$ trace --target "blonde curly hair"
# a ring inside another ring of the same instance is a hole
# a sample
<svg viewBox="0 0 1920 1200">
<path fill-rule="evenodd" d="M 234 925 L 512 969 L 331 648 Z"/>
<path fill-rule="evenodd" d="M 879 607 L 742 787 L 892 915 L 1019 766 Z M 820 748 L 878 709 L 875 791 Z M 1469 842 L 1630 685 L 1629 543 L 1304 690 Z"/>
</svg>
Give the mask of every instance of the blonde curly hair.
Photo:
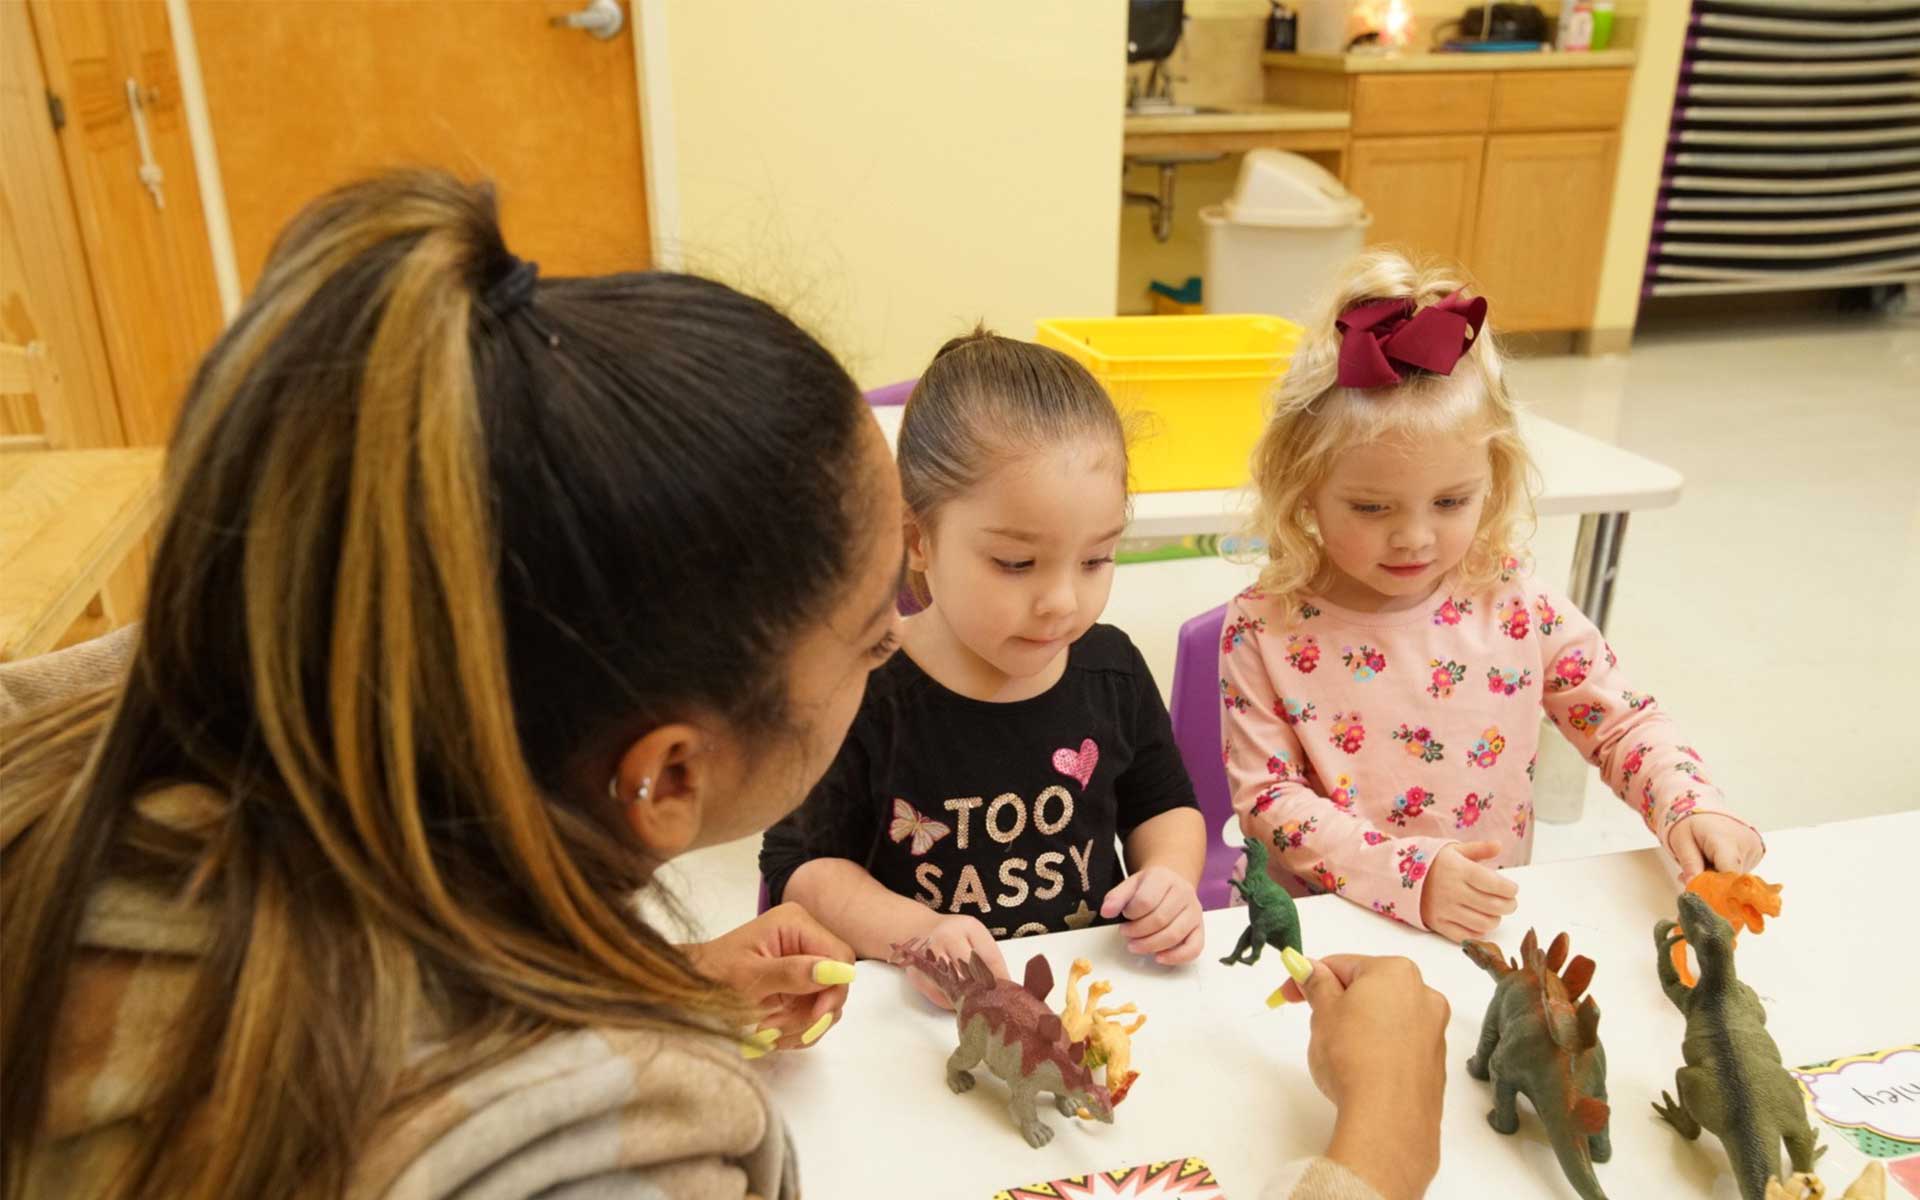
<svg viewBox="0 0 1920 1200">
<path fill-rule="evenodd" d="M 1336 384 L 1341 337 L 1334 320 L 1355 305 L 1385 299 L 1406 299 L 1424 307 L 1467 285 L 1462 271 L 1447 264 L 1414 261 L 1398 250 L 1376 247 L 1347 264 L 1327 306 L 1305 332 L 1277 391 L 1271 414 L 1253 453 L 1250 472 L 1259 497 L 1250 533 L 1265 542 L 1266 558 L 1258 586 L 1287 613 L 1296 612 L 1303 593 L 1327 585 L 1330 565 L 1307 503 L 1347 448 L 1395 437 L 1419 441 L 1456 434 L 1485 439 L 1492 479 L 1475 537 L 1458 571 L 1464 589 L 1490 586 L 1509 561 L 1517 561 L 1533 525 L 1537 474 L 1517 428 L 1517 409 L 1504 383 L 1502 358 L 1489 331 L 1478 336 L 1449 376 L 1417 371 L 1395 388 L 1346 389 Z"/>
</svg>

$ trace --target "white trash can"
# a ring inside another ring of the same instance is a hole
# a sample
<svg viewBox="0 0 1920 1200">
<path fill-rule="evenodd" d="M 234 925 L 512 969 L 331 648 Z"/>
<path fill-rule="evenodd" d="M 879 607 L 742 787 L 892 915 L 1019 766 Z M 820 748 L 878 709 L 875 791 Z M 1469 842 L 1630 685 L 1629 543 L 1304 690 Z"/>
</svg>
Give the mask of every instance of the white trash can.
<svg viewBox="0 0 1920 1200">
<path fill-rule="evenodd" d="M 1326 169 L 1298 155 L 1267 148 L 1246 153 L 1233 196 L 1224 204 L 1202 208 L 1200 215 L 1207 232 L 1207 259 L 1203 293 L 1210 313 L 1275 314 L 1304 325 L 1313 317 L 1338 269 L 1362 250 L 1371 218 L 1358 198 L 1350 194 Z"/>
</svg>

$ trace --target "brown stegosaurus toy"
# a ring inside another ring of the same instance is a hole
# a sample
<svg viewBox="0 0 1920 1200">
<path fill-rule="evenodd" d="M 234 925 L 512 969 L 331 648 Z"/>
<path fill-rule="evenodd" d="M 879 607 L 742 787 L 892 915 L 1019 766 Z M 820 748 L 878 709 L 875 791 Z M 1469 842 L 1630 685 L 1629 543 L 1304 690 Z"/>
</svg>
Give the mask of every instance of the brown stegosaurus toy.
<svg viewBox="0 0 1920 1200">
<path fill-rule="evenodd" d="M 1087 1044 L 1068 1039 L 1060 1016 L 1045 1005 L 1054 980 L 1046 959 L 1037 955 L 1028 961 L 1023 985 L 996 977 L 976 951 L 965 964 L 957 964 L 930 952 L 923 940 L 892 946 L 892 964 L 918 970 L 937 986 L 953 1008 L 961 1042 L 947 1062 L 947 1085 L 958 1094 L 976 1085 L 971 1070 L 982 1062 L 1010 1087 L 1009 1113 L 1029 1144 L 1038 1149 L 1052 1140 L 1053 1130 L 1039 1119 L 1036 1102 L 1040 1093 L 1052 1093 L 1059 1113 L 1111 1124 L 1114 1111 L 1108 1089 L 1095 1081 L 1086 1063 Z"/>
<path fill-rule="evenodd" d="M 1562 932 L 1543 954 L 1533 929 L 1523 939 L 1520 962 L 1504 959 L 1498 947 L 1482 940 L 1462 943 L 1466 955 L 1496 980 L 1496 991 L 1487 1011 L 1476 1052 L 1466 1065 L 1473 1078 L 1494 1083 L 1495 1104 L 1487 1119 L 1496 1131 L 1510 1135 L 1518 1129 L 1517 1094 L 1526 1094 L 1539 1117 L 1564 1174 L 1582 1200 L 1606 1200 L 1592 1165 L 1611 1157 L 1604 1053 L 1597 1036 L 1599 1009 L 1591 995 L 1581 1000 L 1594 972 L 1594 963 L 1583 956 L 1567 961 L 1569 938 Z"/>
</svg>

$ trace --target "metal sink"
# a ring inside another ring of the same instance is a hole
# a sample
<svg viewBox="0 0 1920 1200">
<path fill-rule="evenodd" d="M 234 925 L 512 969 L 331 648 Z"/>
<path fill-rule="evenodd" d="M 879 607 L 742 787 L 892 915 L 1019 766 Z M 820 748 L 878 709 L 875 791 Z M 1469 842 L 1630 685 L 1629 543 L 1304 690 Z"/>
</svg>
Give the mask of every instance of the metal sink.
<svg viewBox="0 0 1920 1200">
<path fill-rule="evenodd" d="M 1229 111 L 1221 108 L 1155 101 L 1137 101 L 1127 106 L 1127 116 L 1142 117 L 1187 116 L 1221 114 Z"/>
</svg>

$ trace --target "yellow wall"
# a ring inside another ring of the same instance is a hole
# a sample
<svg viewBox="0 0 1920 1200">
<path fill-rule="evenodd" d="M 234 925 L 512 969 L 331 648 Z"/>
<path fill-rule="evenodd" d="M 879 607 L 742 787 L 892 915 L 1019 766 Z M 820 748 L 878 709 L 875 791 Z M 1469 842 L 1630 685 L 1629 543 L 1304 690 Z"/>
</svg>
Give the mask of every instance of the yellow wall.
<svg viewBox="0 0 1920 1200">
<path fill-rule="evenodd" d="M 1030 338 L 1041 316 L 1111 314 L 1114 299 L 1126 6 L 1074 0 L 974 0 L 966 5 L 864 0 L 824 5 L 778 0 L 670 0 L 665 19 L 682 260 L 686 268 L 717 276 L 783 305 L 839 354 L 865 387 L 916 375 L 942 341 L 983 318 L 999 332 Z"/>
<path fill-rule="evenodd" d="M 1612 209 L 1594 321 L 1597 349 L 1623 349 L 1636 321 L 1652 219 L 1661 176 L 1677 79 L 1691 8 L 1690 0 L 1673 0 L 1669 3 L 1648 6 L 1640 19 L 1637 40 L 1638 58 L 1622 133 Z"/>
</svg>

